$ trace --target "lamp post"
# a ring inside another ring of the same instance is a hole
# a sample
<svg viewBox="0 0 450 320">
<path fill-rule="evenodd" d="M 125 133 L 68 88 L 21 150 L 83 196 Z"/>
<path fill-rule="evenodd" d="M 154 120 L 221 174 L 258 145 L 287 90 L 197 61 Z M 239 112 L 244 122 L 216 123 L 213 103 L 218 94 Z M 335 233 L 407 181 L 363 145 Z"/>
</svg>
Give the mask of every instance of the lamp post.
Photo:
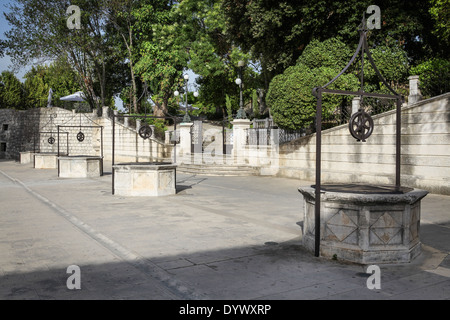
<svg viewBox="0 0 450 320">
<path fill-rule="evenodd" d="M 245 62 L 241 60 L 241 61 L 238 62 L 239 72 L 239 78 L 237 78 L 235 82 L 238 86 L 239 84 L 240 94 L 240 107 L 237 114 L 236 118 L 239 119 L 246 119 L 246 115 L 244 110 L 243 97 L 243 87 L 242 74 L 242 70 L 245 64 Z"/>
<path fill-rule="evenodd" d="M 185 115 L 183 119 L 183 123 L 187 123 L 191 122 L 191 119 L 188 112 L 188 85 L 189 75 L 185 74 L 187 75 L 184 75 L 185 85 Z M 174 93 L 174 94 L 177 98 L 180 94 L 180 93 L 177 89 Z M 198 97 L 198 95 L 199 95 L 197 91 L 194 92 L 194 97 Z"/>
</svg>

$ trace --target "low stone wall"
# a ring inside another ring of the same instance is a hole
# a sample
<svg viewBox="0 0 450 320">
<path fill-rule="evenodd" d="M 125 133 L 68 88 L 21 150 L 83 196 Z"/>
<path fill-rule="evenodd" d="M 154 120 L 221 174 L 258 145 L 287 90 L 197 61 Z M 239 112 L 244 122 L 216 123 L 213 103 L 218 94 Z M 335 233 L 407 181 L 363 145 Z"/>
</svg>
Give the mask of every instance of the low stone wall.
<svg viewBox="0 0 450 320">
<path fill-rule="evenodd" d="M 145 140 L 139 136 L 138 131 L 134 128 L 121 123 L 116 119 L 114 127 L 115 135 L 114 151 L 115 163 L 128 162 L 161 162 L 172 161 L 172 145 L 168 145 L 152 137 Z M 106 161 L 112 161 L 113 148 L 113 123 L 111 119 L 104 110 L 103 114 L 105 115 L 100 122 L 104 127 L 104 156 Z"/>
</svg>

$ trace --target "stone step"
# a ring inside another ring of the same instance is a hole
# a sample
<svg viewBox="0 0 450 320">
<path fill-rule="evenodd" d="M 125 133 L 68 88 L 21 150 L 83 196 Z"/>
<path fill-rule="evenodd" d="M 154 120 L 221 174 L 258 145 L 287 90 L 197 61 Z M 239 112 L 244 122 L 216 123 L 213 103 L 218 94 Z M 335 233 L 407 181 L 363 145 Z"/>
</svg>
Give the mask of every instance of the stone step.
<svg viewBox="0 0 450 320">
<path fill-rule="evenodd" d="M 181 173 L 194 174 L 204 175 L 225 176 L 246 176 L 259 175 L 259 169 L 254 167 L 246 166 L 217 165 L 212 165 L 202 164 L 204 165 L 196 164 L 182 164 L 178 166 L 177 171 Z"/>
</svg>

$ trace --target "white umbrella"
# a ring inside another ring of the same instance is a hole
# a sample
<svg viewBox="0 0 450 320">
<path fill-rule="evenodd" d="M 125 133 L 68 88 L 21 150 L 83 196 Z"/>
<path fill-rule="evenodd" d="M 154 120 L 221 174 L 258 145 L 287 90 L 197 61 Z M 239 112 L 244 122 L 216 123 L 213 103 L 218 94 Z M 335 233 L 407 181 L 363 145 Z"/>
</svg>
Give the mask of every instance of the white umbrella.
<svg viewBox="0 0 450 320">
<path fill-rule="evenodd" d="M 75 93 L 64 97 L 60 98 L 60 100 L 65 101 L 70 101 L 79 102 L 86 101 L 85 98 L 84 93 L 81 91 L 79 91 Z"/>
<path fill-rule="evenodd" d="M 48 100 L 48 104 L 47 107 L 51 107 L 52 98 L 53 92 L 51 88 L 49 90 Z"/>
</svg>

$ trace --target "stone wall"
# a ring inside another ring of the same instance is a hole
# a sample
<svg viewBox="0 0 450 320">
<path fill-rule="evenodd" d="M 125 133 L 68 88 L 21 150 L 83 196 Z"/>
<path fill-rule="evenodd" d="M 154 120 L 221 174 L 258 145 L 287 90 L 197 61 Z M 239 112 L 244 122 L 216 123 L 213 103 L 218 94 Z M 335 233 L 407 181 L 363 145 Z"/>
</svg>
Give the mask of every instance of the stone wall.
<svg viewBox="0 0 450 320">
<path fill-rule="evenodd" d="M 161 162 L 166 161 L 171 162 L 173 161 L 172 154 L 173 145 L 168 145 L 154 138 L 154 136 L 146 140 L 140 137 L 136 128 L 123 123 L 116 117 L 115 124 L 115 148 L 114 153 L 115 159 L 115 163 L 142 162 Z M 113 132 L 113 125 L 112 116 L 104 107 L 103 116 L 101 122 L 104 127 L 104 153 L 105 159 L 110 161 L 112 160 Z"/>
<path fill-rule="evenodd" d="M 105 106 L 102 117 L 97 116 L 97 112 L 87 113 L 77 113 L 59 108 L 44 108 L 21 111 L 6 109 L 0 109 L 0 142 L 4 151 L 0 151 L 0 158 L 19 160 L 20 151 L 32 151 L 46 153 L 58 151 L 58 125 L 59 127 L 59 145 L 60 153 L 67 153 L 71 155 L 100 156 L 102 152 L 102 129 L 103 131 L 103 155 L 105 160 L 112 161 L 112 111 Z M 171 160 L 171 154 L 172 146 L 160 142 L 153 138 L 146 140 L 140 138 L 135 128 L 116 122 L 116 146 L 115 150 L 116 162 L 141 162 Z M 81 131 L 85 137 L 83 142 L 77 141 L 77 135 Z M 55 143 L 51 145 L 48 141 L 51 136 L 55 139 Z"/>
<path fill-rule="evenodd" d="M 426 190 L 433 193 L 450 195 L 450 110 L 449 103 L 450 93 L 419 102 L 402 108 L 402 136 L 401 181 L 402 185 Z M 392 111 L 373 117 L 375 126 L 374 132 L 365 143 L 357 142 L 350 134 L 347 125 L 341 126 L 322 132 L 322 182 L 392 184 L 395 184 L 395 133 L 396 113 Z M 279 163 L 278 176 L 310 180 L 315 181 L 315 135 L 310 135 L 279 147 Z"/>
<path fill-rule="evenodd" d="M 20 152 L 33 150 L 35 140 L 39 131 L 39 127 L 41 116 L 39 109 L 35 109 L 26 111 L 22 111 L 9 109 L 0 109 L 0 142 L 1 146 L 0 153 L 0 158 L 13 159 L 18 159 Z"/>
</svg>

